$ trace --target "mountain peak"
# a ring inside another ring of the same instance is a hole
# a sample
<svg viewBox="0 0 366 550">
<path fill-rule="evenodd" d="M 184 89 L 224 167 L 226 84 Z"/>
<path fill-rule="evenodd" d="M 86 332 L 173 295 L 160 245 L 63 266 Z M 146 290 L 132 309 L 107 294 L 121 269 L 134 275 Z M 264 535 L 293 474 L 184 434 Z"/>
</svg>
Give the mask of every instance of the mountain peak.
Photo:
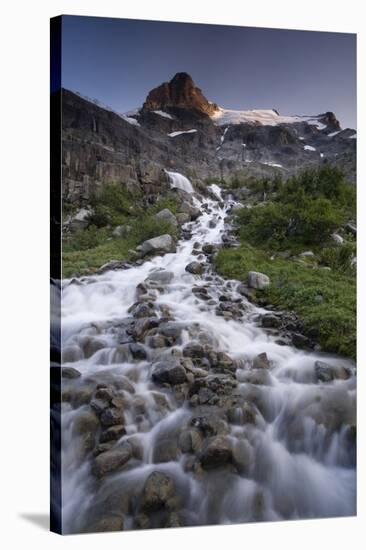
<svg viewBox="0 0 366 550">
<path fill-rule="evenodd" d="M 164 82 L 159 86 L 150 91 L 143 106 L 143 111 L 158 110 L 163 110 L 167 108 L 175 107 L 193 109 L 200 111 L 208 115 L 212 115 L 219 109 L 215 103 L 211 103 L 203 94 L 200 88 L 196 87 L 192 78 L 187 72 L 177 72 L 169 82 Z"/>
</svg>

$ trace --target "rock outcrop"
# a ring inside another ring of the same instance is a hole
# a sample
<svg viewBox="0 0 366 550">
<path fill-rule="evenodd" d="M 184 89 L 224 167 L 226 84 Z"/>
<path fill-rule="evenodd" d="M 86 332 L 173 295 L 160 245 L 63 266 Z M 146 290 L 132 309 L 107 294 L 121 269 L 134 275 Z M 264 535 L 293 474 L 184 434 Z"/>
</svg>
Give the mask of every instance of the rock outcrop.
<svg viewBox="0 0 366 550">
<path fill-rule="evenodd" d="M 165 110 L 171 108 L 175 108 L 194 109 L 207 115 L 212 115 L 219 109 L 215 103 L 209 102 L 200 89 L 196 87 L 191 76 L 183 71 L 175 75 L 169 82 L 165 82 L 159 86 L 150 91 L 142 108 L 143 111 L 158 110 Z"/>
</svg>

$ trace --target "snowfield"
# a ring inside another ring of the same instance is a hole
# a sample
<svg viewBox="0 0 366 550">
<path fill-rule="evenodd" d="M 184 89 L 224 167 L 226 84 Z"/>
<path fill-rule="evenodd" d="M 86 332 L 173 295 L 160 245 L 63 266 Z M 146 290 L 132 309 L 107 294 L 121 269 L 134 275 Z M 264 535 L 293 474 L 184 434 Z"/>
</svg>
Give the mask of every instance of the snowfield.
<svg viewBox="0 0 366 550">
<path fill-rule="evenodd" d="M 274 126 L 281 124 L 291 124 L 301 122 L 307 122 L 316 126 L 320 131 L 327 127 L 319 121 L 318 117 L 314 116 L 285 116 L 279 115 L 274 109 L 250 110 L 233 110 L 220 108 L 210 117 L 217 125 L 224 125 L 245 123 Z"/>
</svg>

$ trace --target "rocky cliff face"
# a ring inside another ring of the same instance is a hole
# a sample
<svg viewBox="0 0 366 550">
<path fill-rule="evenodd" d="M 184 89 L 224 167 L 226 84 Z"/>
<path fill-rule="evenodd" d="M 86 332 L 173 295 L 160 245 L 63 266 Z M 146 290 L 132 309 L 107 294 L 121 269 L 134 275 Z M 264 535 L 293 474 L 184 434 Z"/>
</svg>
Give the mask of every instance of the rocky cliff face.
<svg viewBox="0 0 366 550">
<path fill-rule="evenodd" d="M 67 90 L 63 90 L 63 200 L 82 205 L 87 204 L 91 196 L 107 183 L 118 182 L 130 189 L 142 189 L 147 197 L 163 191 L 167 185 L 165 170 L 177 171 L 189 177 L 197 187 L 207 178 L 230 181 L 239 176 L 271 176 L 278 172 L 285 178 L 307 167 L 315 167 L 325 162 L 338 165 L 345 171 L 350 181 L 355 181 L 356 142 L 354 129 L 341 130 L 334 113 L 327 113 L 313 117 L 281 117 L 274 111 L 224 111 L 208 101 L 187 73 L 178 73 L 169 83 L 165 83 L 150 92 L 142 108 L 133 115 L 121 115 Z"/>
</svg>

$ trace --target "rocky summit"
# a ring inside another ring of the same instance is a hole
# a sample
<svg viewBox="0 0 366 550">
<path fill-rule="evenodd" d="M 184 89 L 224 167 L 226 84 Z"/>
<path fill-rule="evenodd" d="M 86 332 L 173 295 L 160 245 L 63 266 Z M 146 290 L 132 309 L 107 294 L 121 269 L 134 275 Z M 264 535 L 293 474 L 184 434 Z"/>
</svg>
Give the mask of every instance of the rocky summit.
<svg viewBox="0 0 366 550">
<path fill-rule="evenodd" d="M 214 180 L 230 185 L 236 178 L 272 176 L 278 173 L 285 179 L 305 168 L 315 168 L 326 163 L 341 167 L 350 182 L 355 182 L 356 150 L 356 131 L 351 129 L 342 129 L 334 113 L 328 112 L 319 115 L 285 116 L 272 109 L 236 111 L 220 107 L 206 98 L 188 73 L 179 72 L 173 78 L 150 91 L 142 107 L 127 114 L 118 113 L 96 101 L 67 90 L 62 90 L 63 112 L 62 151 L 63 155 L 63 199 L 81 207 L 87 205 L 91 196 L 109 183 L 120 183 L 129 191 L 142 191 L 147 198 L 164 192 L 169 183 L 166 170 L 188 175 L 196 188 Z"/>
<path fill-rule="evenodd" d="M 202 113 L 209 115 L 213 115 L 218 109 L 217 105 L 207 100 L 200 89 L 196 87 L 191 76 L 184 72 L 176 74 L 169 82 L 165 82 L 157 87 L 150 91 L 144 104 L 142 110 L 145 111 L 157 110 L 169 108 L 173 108 L 194 109 Z"/>
</svg>

